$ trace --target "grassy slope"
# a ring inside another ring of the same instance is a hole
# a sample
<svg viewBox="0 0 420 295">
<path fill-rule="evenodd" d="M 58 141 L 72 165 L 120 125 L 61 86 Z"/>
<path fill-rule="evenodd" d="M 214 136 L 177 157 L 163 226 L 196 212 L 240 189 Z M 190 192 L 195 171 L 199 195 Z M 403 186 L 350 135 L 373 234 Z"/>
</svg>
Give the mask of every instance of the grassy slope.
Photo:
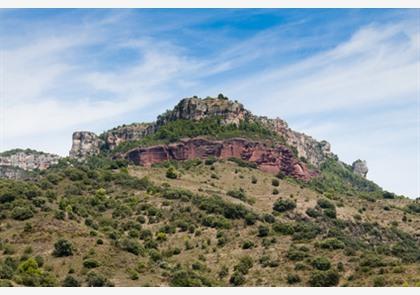
<svg viewBox="0 0 420 295">
<path fill-rule="evenodd" d="M 287 273 L 297 274 L 302 280 L 295 285 L 307 285 L 314 271 L 311 262 L 315 256 L 327 257 L 336 273 L 340 276 L 339 285 L 369 286 L 382 284 L 399 286 L 405 284 L 413 286 L 420 283 L 419 253 L 418 232 L 420 225 L 420 215 L 404 211 L 405 206 L 413 201 L 402 199 L 369 201 L 365 198 L 337 193 L 329 195 L 336 207 L 337 220 L 324 217 L 311 218 L 306 215 L 306 209 L 315 207 L 321 195 L 310 188 L 285 180 L 280 180 L 279 195 L 272 195 L 273 188 L 272 183 L 273 176 L 254 169 L 242 168 L 231 162 L 217 162 L 212 165 L 201 164 L 184 170 L 181 163 L 177 171 L 181 176 L 177 179 L 165 178 L 166 168 L 151 168 L 133 167 L 117 169 L 90 169 L 85 166 L 82 170 L 68 167 L 53 169 L 40 178 L 37 186 L 29 187 L 25 184 L 2 181 L 0 188 L 3 198 L 8 190 L 7 185 L 11 183 L 13 188 L 24 187 L 17 195 L 14 201 L 1 202 L 0 261 L 0 277 L 6 257 L 12 257 L 18 264 L 29 257 L 42 256 L 45 261 L 40 271 L 53 275 L 49 283 L 59 285 L 72 268 L 72 276 L 85 286 L 89 269 L 83 266 L 84 257 L 97 260 L 100 266 L 92 270 L 107 277 L 117 286 L 206 285 L 230 285 L 229 280 L 241 258 L 250 256 L 254 264 L 244 276 L 244 285 L 287 286 Z M 226 204 L 216 208 L 232 207 L 228 204 L 241 204 L 239 211 L 253 213 L 259 216 L 272 213 L 273 204 L 278 198 L 293 199 L 297 206 L 294 210 L 275 214 L 276 223 L 286 223 L 296 227 L 300 220 L 320 227 L 320 231 L 314 238 L 298 239 L 294 236 L 275 233 L 272 224 L 259 219 L 252 225 L 246 225 L 243 217 L 229 219 L 218 213 L 210 214 L 208 205 L 215 195 L 219 195 Z M 59 238 L 65 238 L 74 245 L 74 255 L 67 257 L 56 257 L 52 255 L 54 244 Z M 337 237 L 346 242 L 344 249 L 332 250 L 320 248 L 320 242 L 329 237 Z M 12 219 L 13 207 L 32 207 L 35 216 L 23 221 Z M 120 243 L 130 235 L 134 236 L 129 239 L 139 244 L 142 253 L 135 255 L 123 250 Z M 200 195 L 192 198 L 188 192 L 182 193 L 183 199 L 169 199 L 165 192 L 168 185 L 172 188 L 181 188 Z M 299 261 L 289 259 L 288 250 L 305 246 L 308 250 L 307 257 Z M 243 188 L 248 199 L 255 200 L 253 205 L 228 196 L 227 191 Z M 179 225 L 182 220 L 187 227 L 194 225 L 194 230 L 182 231 L 178 226 L 174 233 L 158 234 L 164 225 Z M 203 225 L 205 217 L 214 216 L 222 226 L 227 224 L 231 228 L 215 228 Z M 393 250 L 393 246 L 404 243 L 407 255 L 398 257 Z M 8 281 L 16 285 L 21 283 L 22 274 L 16 269 Z M 154 238 L 143 240 L 135 236 L 150 229 Z M 258 237 L 259 226 L 266 226 L 270 231 L 267 237 Z M 245 240 L 253 243 L 254 247 L 250 249 L 241 249 Z M 222 266 L 228 266 L 227 276 L 218 276 Z M 156 185 L 148 185 L 146 181 L 135 181 L 146 176 Z M 343 264 L 344 270 L 336 271 L 339 261 Z M 225 236 L 226 242 L 224 246 L 217 245 Z M 103 239 L 103 244 L 97 245 L 97 239 Z M 400 230 L 408 233 L 409 237 L 404 237 Z M 179 254 L 172 253 L 175 248 L 180 250 Z M 264 267 L 261 258 L 268 260 Z M 141 224 L 141 216 L 147 221 Z M 408 221 L 402 221 L 405 215 Z M 217 232 L 224 234 L 218 237 Z"/>
</svg>

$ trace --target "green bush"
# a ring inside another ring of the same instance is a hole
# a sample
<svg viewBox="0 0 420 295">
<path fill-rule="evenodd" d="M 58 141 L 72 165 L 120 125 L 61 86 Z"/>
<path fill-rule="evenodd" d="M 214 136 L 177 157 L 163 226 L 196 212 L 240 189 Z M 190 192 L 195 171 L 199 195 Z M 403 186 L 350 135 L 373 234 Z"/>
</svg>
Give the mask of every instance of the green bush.
<svg viewBox="0 0 420 295">
<path fill-rule="evenodd" d="M 88 258 L 83 261 L 83 265 L 85 268 L 89 268 L 90 269 L 95 268 L 100 266 L 100 263 L 96 260 L 92 258 Z"/>
<path fill-rule="evenodd" d="M 330 201 L 327 199 L 319 199 L 317 202 L 318 206 L 324 209 L 330 208 L 331 209 L 335 209 L 335 205 Z"/>
<path fill-rule="evenodd" d="M 57 257 L 62 257 L 69 256 L 73 255 L 73 248 L 72 244 L 68 241 L 64 239 L 60 239 L 54 244 L 54 248 L 53 255 Z"/>
<path fill-rule="evenodd" d="M 314 271 L 310 276 L 309 282 L 308 282 L 310 286 L 315 287 L 328 287 L 337 286 L 339 282 L 340 277 L 338 273 L 336 271 L 332 270 L 327 270 L 329 271 Z"/>
<path fill-rule="evenodd" d="M 244 241 L 242 245 L 242 249 L 250 249 L 254 247 L 255 245 L 252 241 L 246 240 L 248 241 Z"/>
<path fill-rule="evenodd" d="M 26 220 L 33 217 L 33 213 L 31 209 L 27 207 L 16 207 L 12 210 L 11 215 L 11 217 L 16 220 Z"/>
<path fill-rule="evenodd" d="M 290 235 L 294 234 L 294 229 L 293 224 L 287 223 L 274 223 L 272 226 L 273 231 L 277 233 L 279 233 L 285 235 Z"/>
<path fill-rule="evenodd" d="M 316 218 L 322 215 L 320 211 L 315 209 L 316 208 L 309 208 L 306 210 L 306 214 L 311 217 L 314 218 Z"/>
<path fill-rule="evenodd" d="M 258 228 L 258 236 L 260 237 L 264 237 L 268 236 L 268 235 L 270 231 L 269 227 L 265 225 L 260 225 Z"/>
<path fill-rule="evenodd" d="M 273 180 L 272 178 L 272 185 L 276 187 L 280 186 L 279 185 L 279 180 L 274 178 Z"/>
<path fill-rule="evenodd" d="M 253 266 L 253 259 L 249 256 L 245 256 L 241 258 L 240 259 L 239 263 L 234 266 L 234 271 L 237 272 L 241 273 L 245 275 L 246 275 Z"/>
<path fill-rule="evenodd" d="M 12 267 L 4 263 L 1 263 L 0 266 L 0 279 L 12 279 L 14 272 L 14 271 Z"/>
<path fill-rule="evenodd" d="M 334 209 L 332 208 L 326 208 L 328 209 L 324 209 L 324 215 L 329 218 L 336 219 L 337 215 L 336 217 L 336 211 L 334 207 Z"/>
<path fill-rule="evenodd" d="M 62 284 L 63 287 L 78 287 L 80 286 L 80 282 L 77 279 L 70 275 L 67 275 L 63 281 Z"/>
<path fill-rule="evenodd" d="M 93 271 L 92 271 L 87 274 L 87 276 L 86 281 L 88 286 L 91 287 L 112 287 L 113 285 L 113 283 L 109 281 L 106 277 Z"/>
<path fill-rule="evenodd" d="M 170 277 L 170 286 L 177 287 L 193 287 L 210 286 L 212 285 L 210 281 L 206 278 L 197 274 L 196 272 L 189 270 L 185 270 L 181 269 L 174 272 Z"/>
<path fill-rule="evenodd" d="M 168 168 L 166 172 L 166 177 L 170 179 L 175 179 L 179 176 L 178 175 L 174 167 L 172 166 Z"/>
<path fill-rule="evenodd" d="M 239 286 L 243 285 L 246 281 L 244 274 L 243 274 L 240 272 L 235 271 L 232 275 L 229 280 L 230 283 L 235 286 Z"/>
<path fill-rule="evenodd" d="M 248 198 L 247 197 L 244 190 L 241 188 L 238 190 L 231 190 L 227 192 L 227 196 L 228 195 L 232 197 L 243 201 L 246 202 Z"/>
<path fill-rule="evenodd" d="M 328 258 L 324 257 L 317 257 L 313 259 L 311 263 L 314 268 L 320 270 L 327 270 L 331 268 L 331 264 Z"/>
<path fill-rule="evenodd" d="M 130 239 L 124 239 L 120 241 L 119 242 L 119 246 L 122 250 L 126 251 L 135 255 L 144 255 L 144 251 L 145 251 L 144 247 L 138 242 L 136 240 Z"/>
<path fill-rule="evenodd" d="M 308 251 L 303 251 L 302 249 L 294 248 L 296 247 L 291 247 L 288 251 L 286 257 L 287 255 L 287 258 L 293 261 L 300 261 L 309 256 L 310 255 L 306 252 Z"/>
<path fill-rule="evenodd" d="M 296 207 L 296 205 L 295 201 L 288 199 L 279 199 L 273 203 L 273 210 L 277 211 L 278 212 L 283 212 L 295 209 Z"/>
<path fill-rule="evenodd" d="M 256 214 L 250 212 L 246 214 L 244 218 L 247 225 L 252 225 L 256 223 L 257 219 L 257 218 Z"/>
<path fill-rule="evenodd" d="M 345 244 L 341 241 L 336 238 L 328 238 L 320 242 L 320 247 L 324 249 L 332 249 L 330 250 L 339 249 L 343 249 L 345 246 Z"/>
<path fill-rule="evenodd" d="M 36 286 L 51 287 L 57 284 L 55 277 L 39 268 L 38 264 L 34 258 L 28 258 L 28 259 L 20 263 L 17 269 L 16 282 L 25 286 L 38 287 Z"/>
<path fill-rule="evenodd" d="M 304 222 L 297 222 L 294 226 L 293 240 L 311 240 L 315 238 L 320 232 L 321 234 L 321 228 L 316 224 L 312 222 L 308 221 Z"/>
<path fill-rule="evenodd" d="M 293 285 L 291 284 L 295 284 L 301 282 L 300 276 L 297 274 L 288 274 L 287 276 L 287 280 L 288 284 Z"/>
<path fill-rule="evenodd" d="M 236 163 L 239 167 L 243 167 L 247 168 L 256 169 L 258 164 L 250 162 L 246 161 L 243 160 L 238 158 L 231 157 L 227 160 Z"/>
</svg>

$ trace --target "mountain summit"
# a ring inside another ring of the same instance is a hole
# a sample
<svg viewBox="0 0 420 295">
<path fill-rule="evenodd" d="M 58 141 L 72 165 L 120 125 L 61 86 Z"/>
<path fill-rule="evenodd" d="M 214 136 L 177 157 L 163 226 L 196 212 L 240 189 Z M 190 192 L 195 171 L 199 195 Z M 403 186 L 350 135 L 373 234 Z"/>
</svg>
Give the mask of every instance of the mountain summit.
<svg viewBox="0 0 420 295">
<path fill-rule="evenodd" d="M 254 115 L 249 111 L 245 109 L 243 105 L 236 101 L 232 101 L 221 94 L 216 98 L 209 97 L 204 99 L 196 97 L 182 99 L 174 108 L 159 116 L 155 122 L 138 124 L 124 125 L 105 132 L 99 136 L 95 136 L 92 132 L 75 132 L 73 135 L 73 144 L 70 152 L 70 156 L 75 157 L 82 157 L 97 154 L 102 150 L 113 150 L 121 144 L 138 141 L 151 136 L 170 125 L 174 125 L 173 122 L 182 121 L 200 122 L 204 124 L 208 123 L 209 127 L 213 123 L 217 124 L 219 129 L 230 129 L 244 130 L 252 128 L 259 128 L 260 132 L 270 133 L 282 140 L 283 144 L 287 145 L 295 151 L 296 156 L 303 159 L 313 166 L 318 167 L 327 159 L 334 156 L 330 150 L 330 144 L 325 141 L 319 142 L 307 135 L 291 130 L 288 126 L 286 122 L 280 119 L 271 119 L 264 117 L 259 117 Z M 203 135 L 201 134 L 191 134 L 189 130 L 181 130 L 178 135 L 180 136 Z M 223 130 L 208 130 L 209 134 L 204 134 L 209 136 L 220 135 L 213 132 L 223 133 Z M 160 135 L 161 139 L 168 139 L 174 142 L 175 138 L 166 138 Z"/>
</svg>

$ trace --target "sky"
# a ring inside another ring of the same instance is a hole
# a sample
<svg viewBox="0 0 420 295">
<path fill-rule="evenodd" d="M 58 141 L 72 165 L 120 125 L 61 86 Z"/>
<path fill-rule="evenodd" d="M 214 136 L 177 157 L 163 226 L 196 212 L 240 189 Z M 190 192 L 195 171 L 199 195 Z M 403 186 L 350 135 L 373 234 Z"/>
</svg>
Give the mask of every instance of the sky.
<svg viewBox="0 0 420 295">
<path fill-rule="evenodd" d="M 240 101 L 255 114 L 283 118 L 293 129 L 331 143 L 332 150 L 343 161 L 350 164 L 358 158 L 366 160 L 369 168 L 368 177 L 387 190 L 414 198 L 420 195 L 420 10 L 354 9 L 122 9 L 39 9 L 11 10 L 1 9 L 0 14 L 0 151 L 16 148 L 32 148 L 66 156 L 70 150 L 72 131 L 87 130 L 98 133 L 125 123 L 154 121 L 157 115 L 174 106 L 180 99 L 196 95 L 200 97 L 215 96 L 219 93 Z"/>
</svg>

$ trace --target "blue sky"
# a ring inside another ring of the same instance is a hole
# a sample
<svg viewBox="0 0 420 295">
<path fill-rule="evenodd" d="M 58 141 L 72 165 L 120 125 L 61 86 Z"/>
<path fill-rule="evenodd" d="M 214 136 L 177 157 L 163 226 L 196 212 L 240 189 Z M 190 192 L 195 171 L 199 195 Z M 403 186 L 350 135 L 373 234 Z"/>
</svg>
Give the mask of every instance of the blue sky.
<svg viewBox="0 0 420 295">
<path fill-rule="evenodd" d="M 67 156 L 71 143 L 71 135 L 74 130 L 90 130 L 99 133 L 120 124 L 154 120 L 157 115 L 170 108 L 181 98 L 196 95 L 203 97 L 222 93 L 241 102 L 255 114 L 284 118 L 293 129 L 330 142 L 333 150 L 342 160 L 349 163 L 358 158 L 365 159 L 370 169 L 368 177 L 386 189 L 412 197 L 419 196 L 420 162 L 419 151 L 420 49 L 420 10 L 352 9 L 265 9 L 255 10 L 203 9 L 71 10 L 38 9 L 34 10 L 0 10 L 0 124 L 0 151 L 18 147 L 29 147 Z"/>
</svg>

